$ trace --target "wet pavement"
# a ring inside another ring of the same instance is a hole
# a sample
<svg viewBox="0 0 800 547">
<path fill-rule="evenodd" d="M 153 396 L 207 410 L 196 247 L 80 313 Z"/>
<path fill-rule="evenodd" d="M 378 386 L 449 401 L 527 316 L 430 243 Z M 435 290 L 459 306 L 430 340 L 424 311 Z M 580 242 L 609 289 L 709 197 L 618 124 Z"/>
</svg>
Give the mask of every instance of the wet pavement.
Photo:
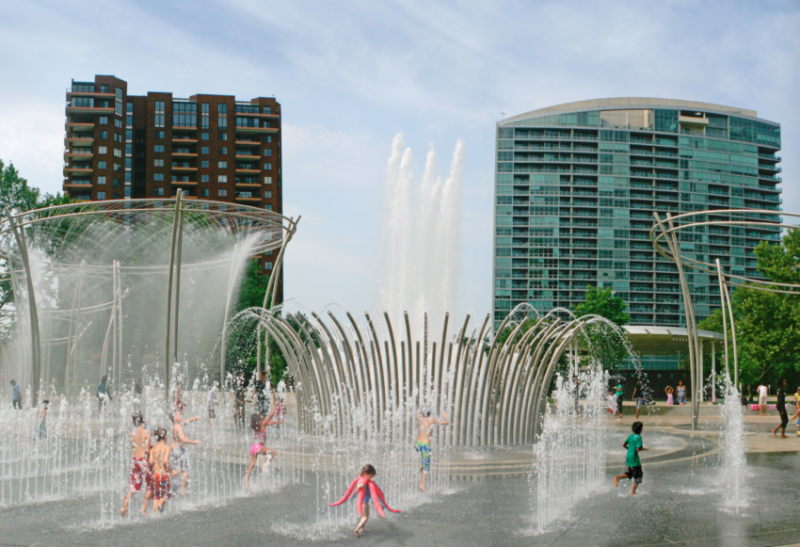
<svg viewBox="0 0 800 547">
<path fill-rule="evenodd" d="M 411 504 L 397 503 L 404 512 L 382 519 L 373 514 L 364 537 L 357 539 L 350 532 L 357 520 L 352 502 L 352 526 L 320 534 L 316 480 L 312 473 L 306 473 L 305 484 L 283 486 L 271 491 L 234 499 L 214 507 L 192 508 L 191 498 L 177 498 L 168 502 L 183 505 L 180 510 L 105 528 L 96 508 L 106 494 L 87 495 L 84 499 L 42 502 L 0 508 L 0 545 L 169 546 L 209 545 L 218 547 L 283 545 L 490 546 L 639 546 L 662 545 L 751 547 L 800 543 L 799 491 L 796 485 L 800 462 L 796 452 L 749 454 L 746 487 L 747 507 L 727 507 L 721 489 L 726 479 L 718 468 L 712 432 L 687 435 L 671 425 L 651 423 L 644 433 L 645 445 L 655 449 L 644 458 L 644 481 L 635 497 L 628 495 L 630 484 L 625 481 L 615 490 L 612 477 L 621 472 L 622 448 L 617 446 L 627 434 L 625 424 L 615 425 L 610 436 L 606 482 L 573 509 L 572 514 L 544 533 L 536 533 L 530 486 L 524 475 L 470 475 L 468 480 L 452 480 L 448 494 L 435 494 Z M 512 451 L 503 457 L 518 466 L 522 452 Z M 137 510 L 142 498 L 137 496 L 132 507 Z M 767 441 L 772 434 L 753 433 Z M 797 449 L 799 443 L 794 439 L 786 442 Z M 124 484 L 117 496 L 124 496 Z"/>
</svg>

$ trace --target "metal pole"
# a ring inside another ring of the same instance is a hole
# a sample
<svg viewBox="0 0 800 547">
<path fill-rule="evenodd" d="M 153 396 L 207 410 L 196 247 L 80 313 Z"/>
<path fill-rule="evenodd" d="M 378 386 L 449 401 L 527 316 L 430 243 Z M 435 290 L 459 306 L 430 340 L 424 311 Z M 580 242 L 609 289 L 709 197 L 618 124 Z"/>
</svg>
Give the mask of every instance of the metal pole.
<svg viewBox="0 0 800 547">
<path fill-rule="evenodd" d="M 712 382 L 711 386 L 712 392 L 712 402 L 716 400 L 716 367 L 715 344 L 715 340 L 712 340 L 711 344 L 712 348 L 711 347 L 712 369 Z"/>
<path fill-rule="evenodd" d="M 169 409 L 169 399 L 170 367 L 171 352 L 170 341 L 172 296 L 172 290 L 176 242 L 179 217 L 179 211 L 182 194 L 182 190 L 178 189 L 176 197 L 175 208 L 173 220 L 172 234 L 168 278 L 167 303 L 165 351 L 164 357 L 165 361 L 165 401 Z"/>
<path fill-rule="evenodd" d="M 112 327 L 111 333 L 112 343 L 112 347 L 110 371 L 106 371 L 105 368 L 101 371 L 101 375 L 110 372 L 113 385 L 118 385 L 117 366 L 117 332 L 116 309 L 118 293 L 117 275 L 116 260 L 112 260 L 112 299 L 113 303 L 111 311 L 111 319 L 110 324 Z"/>
<path fill-rule="evenodd" d="M 32 352 L 31 356 L 33 377 L 32 382 L 32 395 L 31 406 L 35 407 L 38 401 L 38 394 L 40 379 L 40 365 L 39 361 L 40 353 L 40 336 L 38 314 L 32 277 L 28 253 L 26 238 L 23 227 L 18 230 L 12 214 L 7 210 L 7 217 L 20 249 L 20 253 L 25 271 L 28 287 L 28 300 L 31 325 L 31 346 Z"/>
<path fill-rule="evenodd" d="M 176 258 L 175 281 L 175 297 L 174 320 L 173 353 L 173 363 L 178 363 L 178 345 L 179 323 L 179 302 L 181 274 L 182 252 L 183 217 L 182 208 L 182 202 L 180 198 L 176 200 L 176 208 L 178 219 L 177 250 Z M 179 191 L 182 198 L 182 190 Z"/>
<path fill-rule="evenodd" d="M 226 341 L 227 327 L 229 315 L 230 304 L 232 296 L 232 292 L 235 269 L 235 256 L 237 248 L 237 244 L 235 244 L 233 251 L 234 255 L 231 260 L 231 266 L 229 274 L 224 320 L 223 324 L 221 342 L 220 384 L 220 390 L 224 393 L 225 364 L 226 358 Z M 259 330 L 262 322 L 259 319 Z"/>
<path fill-rule="evenodd" d="M 724 355 L 726 376 L 729 381 L 730 378 L 728 345 L 728 332 L 726 316 L 726 307 L 724 285 L 721 264 L 719 259 L 716 259 L 716 265 L 717 265 L 721 304 L 721 311 L 723 327 Z"/>
<path fill-rule="evenodd" d="M 123 346 L 122 342 L 123 338 L 122 330 L 123 326 L 123 313 L 122 306 L 125 293 L 122 286 L 121 266 L 119 261 L 116 261 L 117 267 L 118 291 L 119 294 L 118 299 L 118 338 L 119 358 L 118 371 L 119 385 L 118 389 L 122 390 L 123 351 Z"/>
</svg>

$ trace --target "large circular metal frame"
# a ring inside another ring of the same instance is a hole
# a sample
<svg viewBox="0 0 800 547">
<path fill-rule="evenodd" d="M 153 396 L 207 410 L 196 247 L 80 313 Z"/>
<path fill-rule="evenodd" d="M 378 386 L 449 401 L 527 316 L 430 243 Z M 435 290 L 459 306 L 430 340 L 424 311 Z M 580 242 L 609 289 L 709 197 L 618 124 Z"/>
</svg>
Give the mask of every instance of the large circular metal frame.
<svg viewBox="0 0 800 547">
<path fill-rule="evenodd" d="M 9 210 L 0 221 L 0 256 L 6 260 L 8 271 L 0 276 L 0 280 L 9 280 L 18 302 L 27 302 L 29 310 L 33 403 L 36 404 L 41 374 L 40 365 L 41 346 L 39 316 L 31 271 L 26 230 L 50 222 L 63 222 L 74 218 L 99 217 L 124 224 L 130 222 L 132 215 L 150 214 L 172 224 L 169 264 L 143 265 L 122 265 L 117 260 L 108 265 L 88 264 L 59 264 L 57 271 L 76 272 L 78 276 L 104 276 L 113 280 L 114 287 L 113 300 L 87 310 L 73 308 L 68 314 L 74 319 L 75 312 L 112 310 L 109 333 L 113 324 L 121 342 L 122 302 L 126 295 L 123 282 L 126 276 L 150 274 L 160 272 L 168 275 L 165 369 L 165 386 L 169 391 L 171 362 L 177 361 L 178 317 L 181 269 L 201 269 L 220 264 L 223 259 L 182 262 L 182 246 L 183 228 L 187 220 L 206 226 L 217 226 L 226 228 L 236 240 L 259 232 L 263 234 L 249 250 L 250 256 L 258 256 L 268 252 L 279 251 L 272 270 L 278 274 L 270 276 L 263 307 L 268 308 L 276 303 L 278 282 L 286 247 L 296 231 L 300 217 L 293 219 L 268 210 L 227 202 L 187 199 L 180 190 L 175 198 L 118 200 L 73 203 L 12 214 Z M 231 271 L 223 328 L 220 376 L 225 377 L 225 337 L 233 286 Z M 261 328 L 259 324 L 258 335 L 258 367 L 261 367 Z M 71 325 L 67 343 L 75 343 L 78 338 Z M 121 350 L 116 365 L 121 371 Z"/>
<path fill-rule="evenodd" d="M 698 325 L 684 269 L 688 268 L 711 275 L 716 275 L 719 283 L 724 332 L 724 350 L 726 373 L 729 373 L 728 328 L 730 324 L 734 372 L 733 383 L 738 386 L 738 358 L 733 310 L 729 287 L 745 287 L 749 289 L 784 294 L 800 295 L 800 285 L 775 282 L 760 278 L 754 278 L 725 271 L 719 259 L 712 263 L 687 256 L 681 251 L 679 234 L 681 230 L 700 226 L 747 227 L 764 227 L 788 229 L 799 229 L 800 225 L 785 223 L 781 216 L 800 220 L 800 214 L 756 209 L 727 209 L 723 210 L 709 210 L 686 213 L 674 216 L 668 213 L 663 220 L 658 213 L 654 213 L 655 223 L 650 231 L 650 238 L 657 252 L 675 264 L 679 275 L 687 325 L 692 388 L 692 425 L 696 430 L 702 386 L 702 352 L 698 335 Z M 710 216 L 726 215 L 729 219 L 715 220 L 706 220 Z"/>
</svg>

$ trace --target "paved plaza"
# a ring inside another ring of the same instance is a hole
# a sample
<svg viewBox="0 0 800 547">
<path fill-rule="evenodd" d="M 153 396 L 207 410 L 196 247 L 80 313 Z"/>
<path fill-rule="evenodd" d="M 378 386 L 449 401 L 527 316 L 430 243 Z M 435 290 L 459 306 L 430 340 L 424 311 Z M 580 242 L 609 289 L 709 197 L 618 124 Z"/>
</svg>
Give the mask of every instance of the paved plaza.
<svg viewBox="0 0 800 547">
<path fill-rule="evenodd" d="M 179 497 L 172 501 L 182 505 L 182 510 L 107 528 L 97 519 L 95 499 L 72 499 L 6 507 L 0 510 L 0 545 L 85 545 L 89 546 L 194 545 L 234 546 L 295 545 L 512 546 L 636 546 L 657 545 L 761 547 L 800 543 L 800 515 L 795 477 L 800 473 L 799 444 L 794 425 L 789 428 L 790 439 L 777 439 L 770 434 L 777 416 L 747 416 L 748 466 L 746 481 L 747 505 L 738 511 L 725 505 L 721 488 L 726 479 L 717 466 L 717 416 L 703 417 L 700 431 L 689 431 L 687 417 L 679 415 L 643 416 L 645 445 L 653 448 L 643 458 L 645 478 L 636 497 L 627 495 L 630 487 L 624 482 L 615 490 L 612 477 L 620 471 L 625 452 L 620 446 L 634 418 L 611 419 L 606 482 L 573 510 L 573 514 L 546 533 L 535 533 L 533 498 L 526 473 L 530 466 L 530 450 L 520 449 L 452 452 L 451 471 L 454 475 L 449 492 L 434 495 L 406 511 L 381 519 L 373 514 L 364 537 L 357 539 L 344 527 L 332 537 L 320 537 L 312 531 L 319 501 L 310 473 L 307 483 L 231 500 L 224 505 L 194 509 Z"/>
</svg>

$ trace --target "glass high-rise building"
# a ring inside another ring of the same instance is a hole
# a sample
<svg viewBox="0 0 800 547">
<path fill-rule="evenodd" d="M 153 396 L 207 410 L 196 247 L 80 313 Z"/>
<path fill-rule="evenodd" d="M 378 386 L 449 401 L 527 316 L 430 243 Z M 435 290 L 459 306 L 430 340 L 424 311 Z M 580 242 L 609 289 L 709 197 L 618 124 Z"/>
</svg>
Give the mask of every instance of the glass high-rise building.
<svg viewBox="0 0 800 547">
<path fill-rule="evenodd" d="M 780 124 L 760 119 L 755 111 L 697 102 L 648 98 L 619 98 L 582 101 L 541 109 L 502 120 L 497 124 L 493 296 L 493 316 L 495 329 L 514 306 L 526 301 L 543 312 L 558 307 L 572 307 L 583 301 L 587 286 L 610 287 L 627 302 L 632 325 L 685 326 L 677 271 L 673 264 L 656 253 L 649 238 L 654 212 L 678 214 L 692 211 L 752 208 L 777 212 L 763 215 L 767 220 L 779 220 L 780 202 L 779 174 Z M 719 259 L 733 273 L 757 277 L 753 248 L 762 240 L 779 241 L 780 229 L 749 227 L 717 228 L 695 227 L 692 232 L 681 232 L 681 250 L 701 261 Z M 717 278 L 687 270 L 697 317 L 702 319 L 720 305 Z M 708 214 L 708 220 L 730 218 L 724 214 Z"/>
</svg>

